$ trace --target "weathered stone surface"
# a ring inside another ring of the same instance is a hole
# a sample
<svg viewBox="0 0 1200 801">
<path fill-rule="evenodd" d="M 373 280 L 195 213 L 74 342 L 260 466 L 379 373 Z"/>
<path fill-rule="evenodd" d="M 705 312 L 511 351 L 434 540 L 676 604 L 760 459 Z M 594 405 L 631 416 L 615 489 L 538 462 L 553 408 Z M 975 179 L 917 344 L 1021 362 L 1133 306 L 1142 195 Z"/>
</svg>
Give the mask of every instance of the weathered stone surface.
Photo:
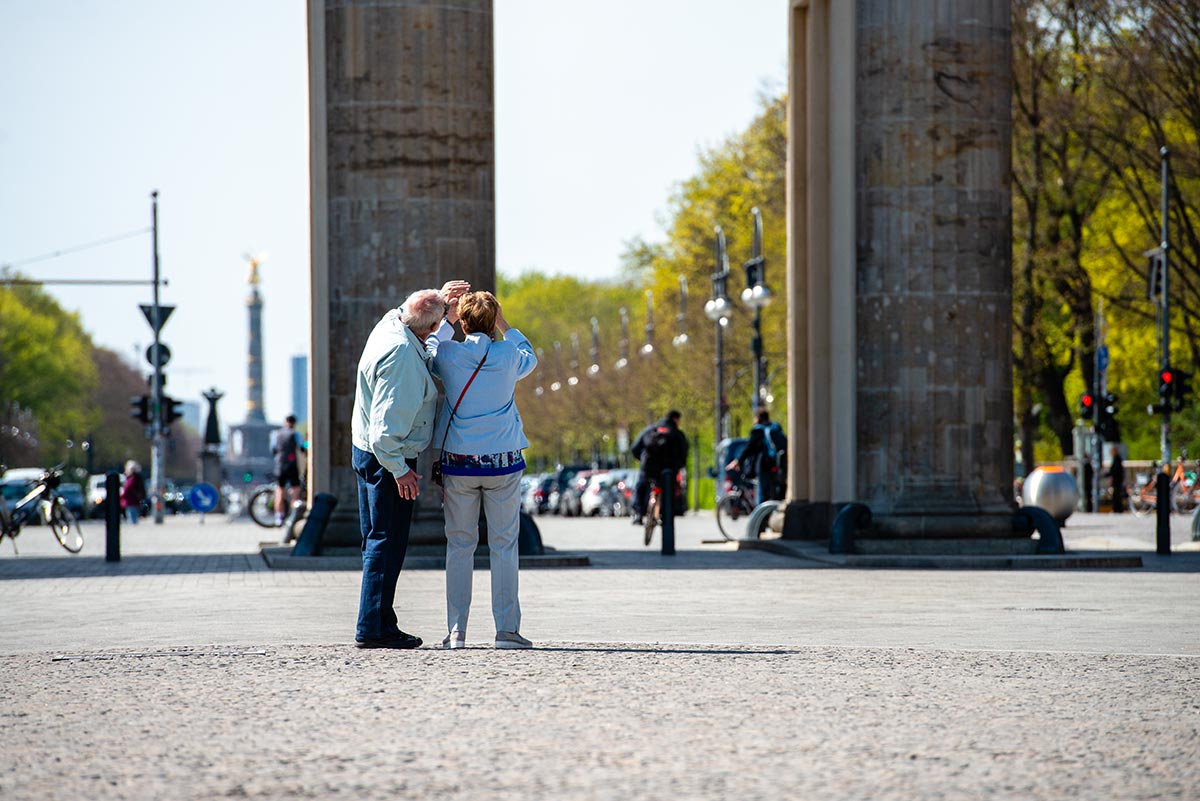
<svg viewBox="0 0 1200 801">
<path fill-rule="evenodd" d="M 480 289 L 494 287 L 494 146 L 492 0 L 471 0 L 382 3 L 359 0 L 325 0 L 323 18 L 323 67 L 325 107 L 313 110 L 316 119 L 324 119 L 325 149 L 313 162 L 325 167 L 325 196 L 312 198 L 328 225 L 328 296 L 313 301 L 327 304 L 329 357 L 326 365 L 313 364 L 320 381 L 328 374 L 328 428 L 329 486 L 320 488 L 339 497 L 339 521 L 356 510 L 355 480 L 350 467 L 350 429 L 356 364 L 365 338 L 378 319 L 413 290 L 438 286 L 452 278 L 464 278 Z"/>
<path fill-rule="evenodd" d="M 1005 515 L 1012 507 L 1010 192 L 1010 4 L 1003 0 L 859 0 L 857 100 L 857 315 L 858 497 L 878 515 Z"/>
</svg>

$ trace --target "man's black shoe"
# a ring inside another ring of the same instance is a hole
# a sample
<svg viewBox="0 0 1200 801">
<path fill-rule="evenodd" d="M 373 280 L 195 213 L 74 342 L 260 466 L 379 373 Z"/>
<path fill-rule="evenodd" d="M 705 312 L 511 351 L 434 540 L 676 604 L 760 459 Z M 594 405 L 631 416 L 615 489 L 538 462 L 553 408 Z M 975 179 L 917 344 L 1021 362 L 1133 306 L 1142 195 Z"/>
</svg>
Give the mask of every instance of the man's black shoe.
<svg viewBox="0 0 1200 801">
<path fill-rule="evenodd" d="M 643 524 L 643 517 L 640 515 L 634 515 L 631 521 L 633 526 L 639 526 Z"/>
<path fill-rule="evenodd" d="M 360 640 L 356 640 L 356 647 L 366 649 L 380 648 L 397 649 L 415 649 L 422 645 L 423 641 L 420 637 L 402 632 L 385 637 Z"/>
</svg>

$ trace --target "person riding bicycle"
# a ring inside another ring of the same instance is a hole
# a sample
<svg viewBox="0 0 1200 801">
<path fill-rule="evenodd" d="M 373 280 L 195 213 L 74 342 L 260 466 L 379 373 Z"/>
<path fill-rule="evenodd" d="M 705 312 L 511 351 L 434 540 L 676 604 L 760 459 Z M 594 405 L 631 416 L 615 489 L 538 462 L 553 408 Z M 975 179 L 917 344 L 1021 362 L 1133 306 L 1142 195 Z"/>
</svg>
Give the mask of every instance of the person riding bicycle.
<svg viewBox="0 0 1200 801">
<path fill-rule="evenodd" d="M 766 407 L 759 406 L 756 410 L 757 421 L 751 430 L 747 444 L 738 458 L 726 464 L 726 470 L 738 470 L 740 465 L 744 478 L 758 478 L 758 504 L 771 500 L 781 500 L 786 489 L 785 456 L 787 445 L 786 436 L 779 424 L 771 421 Z"/>
<path fill-rule="evenodd" d="M 677 426 L 682 414 L 677 410 L 670 410 L 663 419 L 643 430 L 631 447 L 631 453 L 641 464 L 633 505 L 633 525 L 642 525 L 652 483 L 657 483 L 663 471 L 669 469 L 674 474 L 686 466 L 689 445 L 686 437 Z M 681 512 L 683 504 L 676 504 L 676 509 Z"/>
<path fill-rule="evenodd" d="M 297 418 L 293 415 L 288 415 L 285 419 L 285 426 L 274 433 L 272 449 L 277 487 L 275 493 L 275 507 L 276 525 L 282 526 L 286 515 L 285 510 L 290 510 L 299 498 L 301 483 L 298 454 L 307 452 L 300 434 L 295 429 Z M 287 495 L 287 507 L 283 506 L 285 490 Z"/>
</svg>

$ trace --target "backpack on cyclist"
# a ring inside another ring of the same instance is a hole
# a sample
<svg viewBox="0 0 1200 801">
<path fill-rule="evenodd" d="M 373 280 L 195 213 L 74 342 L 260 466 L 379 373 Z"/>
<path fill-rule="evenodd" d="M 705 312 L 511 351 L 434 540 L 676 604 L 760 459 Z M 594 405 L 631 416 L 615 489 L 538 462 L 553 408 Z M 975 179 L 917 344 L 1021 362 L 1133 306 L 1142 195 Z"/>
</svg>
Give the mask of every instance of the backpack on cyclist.
<svg viewBox="0 0 1200 801">
<path fill-rule="evenodd" d="M 787 447 L 787 439 L 780 425 L 775 422 L 755 424 L 754 428 L 763 430 L 765 453 L 773 465 L 777 463 L 780 455 Z"/>
<path fill-rule="evenodd" d="M 664 454 L 669 442 L 670 428 L 666 426 L 661 425 L 655 427 L 649 434 L 645 444 L 645 449 L 653 456 L 660 457 Z"/>
</svg>

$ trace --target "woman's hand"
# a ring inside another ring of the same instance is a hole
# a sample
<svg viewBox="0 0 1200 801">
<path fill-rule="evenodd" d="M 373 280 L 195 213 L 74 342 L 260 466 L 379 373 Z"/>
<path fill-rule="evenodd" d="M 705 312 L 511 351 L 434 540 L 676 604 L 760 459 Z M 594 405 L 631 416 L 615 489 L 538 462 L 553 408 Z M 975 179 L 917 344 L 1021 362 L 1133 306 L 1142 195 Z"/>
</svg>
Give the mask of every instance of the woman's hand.
<svg viewBox="0 0 1200 801">
<path fill-rule="evenodd" d="M 500 334 L 505 334 L 510 328 L 510 326 L 505 319 L 503 315 L 502 307 L 498 307 L 497 311 L 495 324 L 496 332 Z"/>
</svg>

